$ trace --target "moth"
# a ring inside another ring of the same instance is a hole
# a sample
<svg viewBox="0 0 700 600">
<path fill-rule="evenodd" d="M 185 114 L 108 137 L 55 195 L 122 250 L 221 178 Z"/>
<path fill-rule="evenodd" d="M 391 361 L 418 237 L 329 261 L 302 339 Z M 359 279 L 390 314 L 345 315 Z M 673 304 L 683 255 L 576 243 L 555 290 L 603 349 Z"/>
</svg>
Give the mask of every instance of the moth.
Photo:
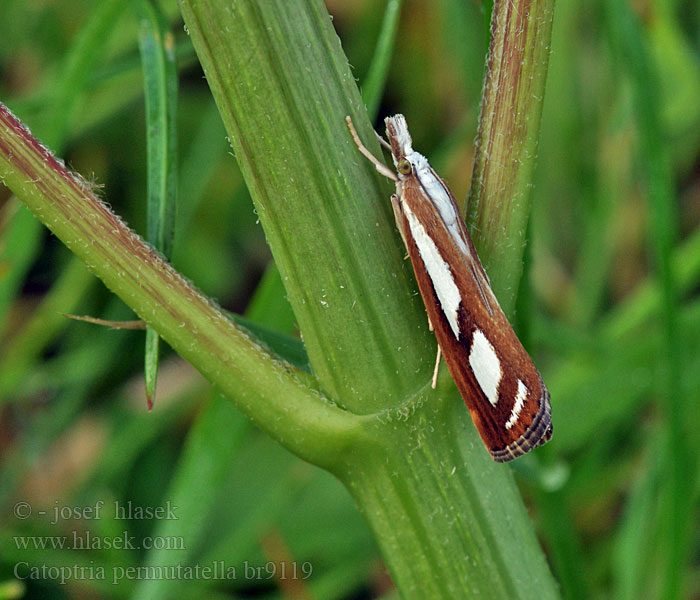
<svg viewBox="0 0 700 600">
<path fill-rule="evenodd" d="M 378 136 L 380 142 L 391 152 L 396 174 L 370 153 L 360 140 L 350 118 L 345 118 L 358 150 L 373 163 L 378 172 L 396 182 L 396 192 L 391 198 L 396 224 L 406 246 L 426 309 L 430 327 L 435 333 L 439 347 L 433 382 L 434 388 L 441 353 L 470 413 L 472 419 L 486 447 L 496 462 L 510 461 L 547 442 L 552 434 L 550 396 L 540 374 L 509 323 L 493 292 L 452 194 L 424 156 L 414 151 L 404 115 L 399 114 L 385 119 L 387 142 Z"/>
</svg>

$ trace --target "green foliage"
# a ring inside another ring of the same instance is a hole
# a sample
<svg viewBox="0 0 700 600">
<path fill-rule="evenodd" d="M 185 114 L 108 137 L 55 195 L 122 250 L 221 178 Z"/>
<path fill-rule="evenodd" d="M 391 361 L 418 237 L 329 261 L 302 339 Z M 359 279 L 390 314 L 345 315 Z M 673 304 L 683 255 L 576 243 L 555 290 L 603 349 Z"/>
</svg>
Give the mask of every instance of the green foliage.
<svg viewBox="0 0 700 600">
<path fill-rule="evenodd" d="M 367 440 L 383 435 L 405 453 L 387 469 L 382 446 L 360 447 L 334 474 L 355 486 L 350 495 L 335 477 L 296 458 L 259 430 L 171 350 L 163 347 L 158 404 L 151 415 L 143 410 L 143 332 L 115 331 L 64 319 L 59 313 L 89 314 L 116 321 L 134 316 L 24 209 L 8 195 L 0 221 L 0 321 L 3 325 L 0 355 L 0 598 L 22 593 L 11 581 L 16 563 L 115 568 L 181 563 L 236 566 L 236 580 L 123 578 L 118 585 L 87 576 L 62 587 L 54 577 L 23 581 L 27 596 L 214 597 L 256 591 L 275 597 L 347 598 L 363 590 L 374 598 L 389 592 L 377 543 L 351 497 L 361 506 L 389 562 L 396 552 L 415 565 L 413 593 L 434 571 L 467 573 L 474 593 L 488 589 L 495 597 L 535 597 L 529 564 L 546 571 L 512 484 L 505 467 L 488 462 L 444 373 L 436 395 L 420 387 L 430 371 L 433 345 L 391 222 L 387 185 L 356 155 L 344 131 L 343 110 L 353 114 L 366 144 L 374 143 L 360 102 L 345 106 L 341 93 L 331 102 L 301 79 L 281 96 L 260 93 L 259 105 L 219 103 L 248 187 L 229 153 L 219 111 L 215 108 L 174 2 L 162 3 L 174 34 L 182 87 L 178 103 L 179 197 L 173 264 L 223 307 L 247 316 L 241 325 L 305 373 L 310 362 L 327 395 L 362 414 L 385 408 L 389 425 L 365 419 Z M 638 5 L 616 0 L 593 4 L 559 3 L 556 12 L 528 235 L 528 280 L 521 284 L 518 322 L 527 324 L 529 347 L 552 393 L 554 437 L 549 445 L 513 465 L 559 584 L 566 598 L 677 598 L 697 596 L 697 462 L 700 341 L 700 245 L 697 161 L 700 154 L 700 10 L 693 4 Z M 137 232 L 146 233 L 146 140 L 137 21 L 127 2 L 6 2 L 0 26 L 0 99 L 73 168 L 106 187 L 97 191 Z M 370 77 L 369 108 L 377 105 L 386 58 L 392 58 L 379 114 L 405 113 L 418 149 L 426 154 L 459 198 L 466 198 L 473 159 L 484 59 L 484 16 L 476 4 L 443 0 L 403 3 L 394 47 L 374 52 L 385 13 L 385 2 L 327 2 L 336 29 L 360 85 Z M 270 41 L 244 23 L 222 33 L 221 44 L 244 44 L 245 53 L 212 53 L 240 89 L 285 81 L 283 74 L 258 69 L 265 59 L 281 66 L 300 57 L 286 46 L 300 34 L 317 41 L 318 33 L 282 10 Z M 70 536 L 73 530 L 115 540 L 126 528 L 133 536 L 184 542 L 186 548 L 117 550 L 20 549 L 14 536 Z M 113 501 L 143 506 L 176 505 L 178 520 L 114 520 Z M 274 563 L 313 565 L 310 579 L 246 578 L 244 567 Z M 515 298 L 522 240 L 515 240 L 506 268 L 493 261 L 491 277 Z M 50 522 L 55 506 L 84 507 L 105 499 L 102 519 Z M 347 91 L 354 81 L 330 81 L 341 71 L 329 52 L 301 65 Z M 430 528 L 453 525 L 461 553 L 433 554 Z M 285 111 L 292 126 L 271 138 L 263 116 Z M 310 199 L 305 216 L 285 188 L 291 176 Z M 357 176 L 337 182 L 334 170 L 318 175 L 309 155 Z M 30 502 L 36 514 L 24 521 L 11 512 L 18 501 Z M 262 220 L 282 274 L 273 266 L 258 219 Z M 470 576 L 469 561 L 486 574 L 481 581 Z M 308 356 L 301 347 L 295 322 L 302 326 Z M 400 519 L 418 534 L 405 538 Z M 406 585 L 402 564 L 391 565 Z M 312 120 L 319 129 L 293 129 Z M 531 542 L 513 548 L 513 535 Z M 406 500 L 426 492 L 425 504 Z M 481 588 L 501 576 L 501 587 Z M 499 281 L 503 267 L 515 274 Z M 488 546 L 494 554 L 469 552 Z"/>
</svg>

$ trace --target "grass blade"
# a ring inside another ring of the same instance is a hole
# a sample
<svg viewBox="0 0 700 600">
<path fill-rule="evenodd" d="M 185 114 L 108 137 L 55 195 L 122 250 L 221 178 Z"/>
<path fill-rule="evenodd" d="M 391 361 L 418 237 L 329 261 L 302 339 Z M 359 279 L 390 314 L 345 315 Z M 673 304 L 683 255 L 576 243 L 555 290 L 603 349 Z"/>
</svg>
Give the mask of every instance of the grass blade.
<svg viewBox="0 0 700 600">
<path fill-rule="evenodd" d="M 171 256 L 174 233 L 177 186 L 177 139 L 176 120 L 177 98 L 177 73 L 174 49 L 174 38 L 170 32 L 168 23 L 156 4 L 147 0 L 137 0 L 135 4 L 140 22 L 139 45 L 143 67 L 146 111 L 148 188 L 147 197 L 147 240 L 169 260 Z M 145 371 L 146 393 L 149 410 L 153 407 L 158 368 L 159 340 L 156 332 L 149 327 L 146 332 L 145 349 Z"/>
<path fill-rule="evenodd" d="M 362 96 L 371 121 L 375 121 L 388 74 L 396 36 L 401 8 L 402 0 L 387 0 L 385 11 L 371 64 L 362 86 Z"/>
<path fill-rule="evenodd" d="M 676 598 L 683 596 L 684 584 L 683 578 L 690 551 L 690 539 L 687 524 L 692 518 L 693 492 L 697 474 L 695 452 L 689 447 L 686 425 L 690 413 L 687 401 L 680 392 L 681 368 L 681 348 L 678 335 L 678 293 L 672 267 L 672 251 L 677 234 L 675 203 L 669 159 L 661 131 L 659 103 L 655 91 L 659 89 L 656 74 L 647 50 L 645 37 L 638 17 L 625 0 L 616 0 L 606 5 L 609 21 L 609 37 L 618 54 L 621 66 L 628 75 L 632 86 L 633 101 L 640 134 L 640 157 L 645 171 L 650 221 L 649 235 L 662 294 L 663 353 L 663 396 L 666 419 L 666 458 L 660 496 L 663 508 L 659 525 L 661 547 L 657 549 L 663 559 L 660 564 L 662 580 L 660 598 Z"/>
</svg>

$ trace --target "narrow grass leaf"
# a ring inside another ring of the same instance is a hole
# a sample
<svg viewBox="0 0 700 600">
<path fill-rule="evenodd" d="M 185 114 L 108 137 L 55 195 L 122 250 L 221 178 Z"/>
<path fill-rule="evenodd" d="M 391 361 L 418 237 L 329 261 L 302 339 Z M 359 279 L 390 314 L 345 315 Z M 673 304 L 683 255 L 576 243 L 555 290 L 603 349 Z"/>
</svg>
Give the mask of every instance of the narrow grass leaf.
<svg viewBox="0 0 700 600">
<path fill-rule="evenodd" d="M 212 506 L 209 501 L 210 491 L 219 489 L 229 471 L 232 458 L 250 428 L 248 422 L 242 414 L 234 409 L 228 401 L 214 391 L 210 401 L 201 413 L 189 433 L 184 451 L 180 460 L 176 474 L 170 484 L 165 499 L 177 508 L 177 520 L 160 519 L 154 532 L 155 539 L 181 539 L 185 542 L 181 548 L 154 549 L 147 553 L 144 563 L 153 568 L 166 568 L 175 564 L 191 564 L 194 550 L 201 546 Z M 133 598 L 155 600 L 162 598 L 171 598 L 176 591 L 179 583 L 177 579 L 165 578 L 154 578 L 140 581 Z"/>
<path fill-rule="evenodd" d="M 171 257 L 175 218 L 177 187 L 177 141 L 176 132 L 177 86 L 177 72 L 174 50 L 174 39 L 169 29 L 169 25 L 156 3 L 149 0 L 135 0 L 135 7 L 140 18 L 139 46 L 143 66 L 146 114 L 147 142 L 147 240 L 168 259 Z M 145 344 L 145 371 L 146 393 L 149 411 L 153 406 L 158 368 L 159 340 L 156 332 L 147 328 Z"/>
<path fill-rule="evenodd" d="M 611 45 L 617 51 L 621 66 L 628 75 L 632 87 L 634 107 L 640 135 L 640 159 L 645 173 L 649 211 L 649 236 L 662 293 L 662 321 L 664 329 L 664 340 L 662 358 L 664 387 L 662 394 L 666 419 L 667 460 L 660 501 L 665 505 L 659 524 L 661 532 L 659 553 L 663 558 L 660 565 L 662 579 L 661 598 L 674 598 L 683 595 L 685 573 L 690 551 L 690 536 L 686 525 L 692 518 L 692 491 L 697 475 L 695 465 L 696 448 L 691 450 L 685 425 L 688 417 L 688 403 L 679 392 L 682 369 L 681 348 L 678 338 L 678 293 L 671 262 L 671 256 L 677 233 L 674 194 L 668 153 L 663 141 L 659 104 L 656 92 L 659 88 L 657 73 L 648 53 L 646 38 L 639 19 L 625 0 L 616 0 L 607 4 Z"/>
<path fill-rule="evenodd" d="M 371 121 L 376 119 L 389 70 L 395 42 L 401 8 L 402 0 L 387 0 L 380 31 L 369 70 L 362 84 L 362 97 Z"/>
<path fill-rule="evenodd" d="M 30 317 L 11 339 L 5 341 L 0 351 L 0 406 L 13 400 L 13 396 L 20 382 L 26 379 L 46 348 L 67 325 L 69 320 L 60 313 L 64 311 L 71 311 L 81 299 L 82 295 L 92 287 L 94 279 L 83 263 L 73 257 L 57 280 Z"/>
</svg>

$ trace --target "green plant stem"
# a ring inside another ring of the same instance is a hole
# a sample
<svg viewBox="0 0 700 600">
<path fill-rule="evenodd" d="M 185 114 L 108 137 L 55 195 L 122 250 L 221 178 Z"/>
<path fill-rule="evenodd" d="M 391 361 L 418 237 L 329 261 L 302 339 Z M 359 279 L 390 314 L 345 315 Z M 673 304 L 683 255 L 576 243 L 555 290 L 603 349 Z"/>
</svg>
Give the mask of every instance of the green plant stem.
<svg viewBox="0 0 700 600">
<path fill-rule="evenodd" d="M 393 407 L 429 379 L 434 361 L 435 338 L 428 330 L 424 309 L 415 289 L 390 207 L 391 187 L 357 151 L 346 126 L 345 115 L 351 115 L 364 141 L 378 157 L 382 152 L 369 124 L 357 86 L 323 3 L 280 0 L 236 3 L 230 10 L 220 1 L 181 1 L 183 16 L 209 83 L 299 324 L 312 368 L 325 392 L 354 413 L 366 414 Z"/>
<path fill-rule="evenodd" d="M 180 275 L 92 194 L 87 184 L 73 174 L 44 147 L 40 145 L 6 108 L 0 104 L 0 179 L 113 291 L 118 295 L 149 325 L 153 326 L 172 347 L 236 402 L 238 408 L 292 451 L 312 462 L 326 465 L 337 461 L 357 424 L 351 415 L 336 408 L 314 391 L 314 382 L 309 376 L 272 356 Z"/>
<path fill-rule="evenodd" d="M 451 383 L 444 383 L 436 393 L 428 389 L 435 348 L 396 232 L 389 204 L 390 188 L 358 153 L 346 129 L 343 117 L 350 113 L 370 151 L 380 155 L 352 75 L 321 1 L 284 0 L 230 5 L 215 1 L 180 1 L 185 22 L 215 98 L 302 331 L 313 371 L 329 394 L 354 413 L 375 413 L 364 419 L 365 443 L 353 446 L 332 469 L 352 493 L 375 533 L 395 582 L 405 598 L 466 598 L 475 590 L 494 597 L 532 597 L 531 581 L 544 597 L 556 597 L 556 589 L 508 471 L 490 462 Z M 513 548 L 518 548 L 518 559 L 513 561 Z"/>
<path fill-rule="evenodd" d="M 510 315 L 514 306 L 522 270 L 522 262 L 530 203 L 550 47 L 554 0 L 497 0 L 493 6 L 491 25 L 491 42 L 489 50 L 477 139 L 472 183 L 468 199 L 468 226 L 482 263 L 489 274 L 498 274 L 491 284 L 505 313 Z"/>
<path fill-rule="evenodd" d="M 404 598 L 433 598 L 448 599 L 479 598 L 506 599 L 559 598 L 558 590 L 543 556 L 510 472 L 499 468 L 470 437 L 473 426 L 460 398 L 454 393 L 449 374 L 443 370 L 436 395 L 427 386 L 408 410 L 386 413 L 367 428 L 376 428 L 379 435 L 369 437 L 381 443 L 360 448 L 340 473 L 374 531 L 390 570 Z M 386 435 L 387 424 L 392 435 Z"/>
<path fill-rule="evenodd" d="M 350 69 L 321 0 L 272 0 L 264 2 L 181 1 L 182 13 L 216 100 L 302 330 L 311 366 L 321 388 L 348 411 L 333 406 L 314 390 L 314 379 L 271 356 L 204 298 L 90 194 L 87 189 L 28 135 L 7 112 L 0 112 L 0 176 L 46 224 L 177 351 L 224 391 L 253 421 L 302 458 L 333 471 L 352 492 L 374 531 L 398 587 L 406 598 L 487 596 L 508 598 L 557 597 L 557 592 L 508 469 L 490 461 L 445 370 L 436 391 L 429 389 L 435 345 L 394 225 L 388 198 L 391 188 L 356 151 L 343 121 L 349 112 L 370 149 L 379 154 Z"/>
</svg>

